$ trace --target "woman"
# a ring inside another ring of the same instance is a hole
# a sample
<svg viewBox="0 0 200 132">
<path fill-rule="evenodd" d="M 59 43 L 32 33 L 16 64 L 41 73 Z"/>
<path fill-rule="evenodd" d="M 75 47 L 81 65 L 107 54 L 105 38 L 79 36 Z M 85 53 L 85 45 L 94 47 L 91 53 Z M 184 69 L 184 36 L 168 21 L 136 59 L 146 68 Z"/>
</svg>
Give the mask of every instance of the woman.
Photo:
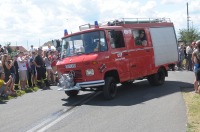
<svg viewBox="0 0 200 132">
<path fill-rule="evenodd" d="M 14 61 L 11 61 L 11 59 L 10 55 L 6 54 L 4 54 L 2 58 L 2 65 L 4 70 L 5 76 L 5 77 L 4 81 L 7 82 L 9 81 L 9 77 L 11 76 L 11 68 L 13 67 L 15 59 Z M 13 86 L 14 86 L 14 82 L 12 79 L 12 83 L 11 81 L 9 88 L 8 86 L 8 89 L 6 89 L 9 95 L 9 91 L 11 94 L 16 94 L 16 93 Z"/>
<path fill-rule="evenodd" d="M 44 59 L 45 64 L 47 72 L 47 78 L 49 82 L 53 83 L 55 81 L 51 79 L 53 78 L 51 77 L 53 73 L 53 71 L 51 65 L 52 61 L 51 63 L 52 59 L 50 55 L 50 52 L 47 51 L 46 53 L 46 57 Z"/>
</svg>

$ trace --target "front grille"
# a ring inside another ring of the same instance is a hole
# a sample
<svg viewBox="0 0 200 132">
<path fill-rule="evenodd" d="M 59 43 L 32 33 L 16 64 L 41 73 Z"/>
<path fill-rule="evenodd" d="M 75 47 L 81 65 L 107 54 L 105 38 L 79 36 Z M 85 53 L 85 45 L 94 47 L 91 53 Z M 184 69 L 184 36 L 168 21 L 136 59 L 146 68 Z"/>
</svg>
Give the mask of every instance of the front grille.
<svg viewBox="0 0 200 132">
<path fill-rule="evenodd" d="M 82 79 L 82 74 L 81 70 L 74 70 L 75 74 L 75 78 L 74 76 L 75 81 L 81 81 Z M 70 71 L 66 71 L 67 75 Z"/>
</svg>

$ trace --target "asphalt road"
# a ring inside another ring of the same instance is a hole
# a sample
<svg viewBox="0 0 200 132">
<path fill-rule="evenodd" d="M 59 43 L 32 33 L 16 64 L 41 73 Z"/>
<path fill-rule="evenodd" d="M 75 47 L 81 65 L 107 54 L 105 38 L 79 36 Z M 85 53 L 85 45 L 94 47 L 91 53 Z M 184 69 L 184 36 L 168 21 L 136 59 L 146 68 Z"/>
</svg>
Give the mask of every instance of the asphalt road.
<svg viewBox="0 0 200 132">
<path fill-rule="evenodd" d="M 93 93 L 95 92 L 80 92 L 76 98 L 68 98 L 64 92 L 56 91 L 57 87 L 53 87 L 49 90 L 41 90 L 18 97 L 7 102 L 1 102 L 0 107 L 0 131 L 5 132 L 41 131 L 56 132 L 54 131 L 63 132 L 103 132 L 123 132 L 185 132 L 186 130 L 187 119 L 186 114 L 186 109 L 182 95 L 179 88 L 187 88 L 192 91 L 194 76 L 193 72 L 184 71 L 180 71 L 171 72 L 170 70 L 169 74 L 164 85 L 156 87 L 150 86 L 146 80 L 142 81 L 137 81 L 128 86 L 120 86 L 119 84 L 117 97 L 114 99 L 109 101 L 105 101 L 101 92 Z"/>
</svg>

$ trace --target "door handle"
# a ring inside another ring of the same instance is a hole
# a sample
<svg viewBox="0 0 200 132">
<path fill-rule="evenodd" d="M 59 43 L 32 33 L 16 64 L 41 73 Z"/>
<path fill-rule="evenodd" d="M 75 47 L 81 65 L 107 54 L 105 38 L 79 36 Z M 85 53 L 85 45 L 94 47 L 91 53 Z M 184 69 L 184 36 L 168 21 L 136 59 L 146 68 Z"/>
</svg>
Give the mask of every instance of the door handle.
<svg viewBox="0 0 200 132">
<path fill-rule="evenodd" d="M 150 50 L 148 49 L 146 49 L 146 52 L 150 52 Z"/>
<path fill-rule="evenodd" d="M 130 66 L 133 68 L 136 67 L 135 63 L 134 65 Z"/>
</svg>

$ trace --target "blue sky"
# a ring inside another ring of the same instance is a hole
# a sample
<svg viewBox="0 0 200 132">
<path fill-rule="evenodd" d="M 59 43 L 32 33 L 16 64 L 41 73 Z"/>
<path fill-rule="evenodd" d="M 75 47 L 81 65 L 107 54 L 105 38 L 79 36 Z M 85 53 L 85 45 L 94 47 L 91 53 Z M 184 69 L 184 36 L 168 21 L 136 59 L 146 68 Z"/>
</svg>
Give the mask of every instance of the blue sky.
<svg viewBox="0 0 200 132">
<path fill-rule="evenodd" d="M 10 42 L 14 45 L 21 45 L 27 48 L 31 45 L 37 46 L 41 45 L 46 42 L 53 39 L 60 39 L 63 35 L 63 31 L 67 28 L 69 32 L 74 32 L 78 31 L 78 26 L 88 23 L 93 23 L 96 19 L 100 22 L 121 18 L 164 18 L 162 17 L 170 18 L 173 23 L 174 23 L 176 31 L 180 29 L 187 28 L 186 2 L 188 2 L 189 6 L 190 26 L 200 29 L 200 0 L 70 0 L 72 1 L 61 0 L 0 0 L 0 31 L 1 29 L 0 38 L 0 43 L 4 45 L 5 43 Z"/>
</svg>

